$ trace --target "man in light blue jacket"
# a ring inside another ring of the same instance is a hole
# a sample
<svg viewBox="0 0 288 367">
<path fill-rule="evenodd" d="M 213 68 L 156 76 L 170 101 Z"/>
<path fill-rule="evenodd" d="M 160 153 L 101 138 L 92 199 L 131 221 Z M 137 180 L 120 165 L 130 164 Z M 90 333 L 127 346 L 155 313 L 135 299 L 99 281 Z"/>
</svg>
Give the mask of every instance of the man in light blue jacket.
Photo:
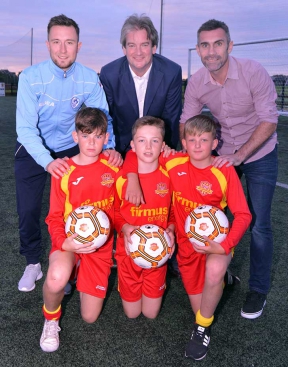
<svg viewBox="0 0 288 367">
<path fill-rule="evenodd" d="M 17 98 L 16 129 L 18 134 L 15 155 L 15 170 L 17 205 L 19 219 L 20 253 L 25 256 L 27 265 L 18 285 L 18 289 L 25 292 L 32 291 L 35 287 L 35 281 L 41 279 L 42 275 L 40 260 L 42 251 L 40 221 L 43 193 L 48 173 L 57 178 L 61 177 L 70 169 L 64 158 L 73 156 L 79 152 L 71 134 L 74 129 L 76 112 L 84 105 L 88 107 L 96 107 L 104 111 L 108 117 L 108 124 L 109 140 L 106 149 L 110 149 L 109 163 L 115 165 L 119 164 L 121 159 L 120 154 L 113 150 L 115 146 L 113 129 L 104 92 L 96 72 L 76 62 L 76 58 L 81 46 L 79 39 L 79 27 L 75 21 L 63 15 L 52 17 L 48 25 L 48 39 L 46 44 L 50 54 L 50 59 L 26 69 L 20 74 Z"/>
</svg>

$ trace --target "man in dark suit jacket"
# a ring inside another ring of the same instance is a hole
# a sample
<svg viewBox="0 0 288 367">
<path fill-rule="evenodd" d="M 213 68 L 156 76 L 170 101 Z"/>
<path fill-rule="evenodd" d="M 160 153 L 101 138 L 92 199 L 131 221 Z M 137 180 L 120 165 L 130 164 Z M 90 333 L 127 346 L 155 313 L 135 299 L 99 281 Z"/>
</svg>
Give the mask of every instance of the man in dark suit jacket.
<svg viewBox="0 0 288 367">
<path fill-rule="evenodd" d="M 113 126 L 116 143 L 116 150 L 124 155 L 130 149 L 131 133 L 132 126 L 137 118 L 147 115 L 162 118 L 165 123 L 165 142 L 171 147 L 176 149 L 179 138 L 179 121 L 182 109 L 182 71 L 179 65 L 160 55 L 155 54 L 158 43 L 158 33 L 149 17 L 132 15 L 125 22 L 122 28 L 120 41 L 125 56 L 114 61 L 104 66 L 101 71 L 100 78 L 104 88 L 109 106 L 109 112 L 113 120 Z"/>
</svg>

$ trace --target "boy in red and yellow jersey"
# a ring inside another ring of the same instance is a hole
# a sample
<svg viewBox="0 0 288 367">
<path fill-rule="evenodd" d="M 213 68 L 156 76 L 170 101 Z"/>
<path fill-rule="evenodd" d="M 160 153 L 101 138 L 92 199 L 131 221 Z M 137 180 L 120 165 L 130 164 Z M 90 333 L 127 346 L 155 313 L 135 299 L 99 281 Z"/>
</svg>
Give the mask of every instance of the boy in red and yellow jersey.
<svg viewBox="0 0 288 367">
<path fill-rule="evenodd" d="M 107 164 L 107 159 L 101 152 L 108 139 L 107 126 L 107 118 L 104 112 L 96 108 L 85 108 L 78 112 L 75 119 L 76 129 L 73 133 L 73 139 L 79 146 L 80 153 L 66 161 L 70 167 L 70 171 L 59 180 L 52 177 L 50 199 L 50 209 L 46 221 L 51 238 L 52 246 L 49 257 L 49 266 L 47 276 L 43 288 L 43 296 L 44 300 L 43 311 L 45 322 L 40 342 L 42 350 L 51 353 L 59 348 L 59 321 L 61 314 L 61 304 L 64 294 L 64 288 L 70 277 L 75 265 L 79 263 L 77 278 L 77 289 L 80 293 L 81 315 L 84 320 L 89 323 L 96 321 L 101 311 L 106 293 L 111 264 L 113 240 L 114 203 L 115 188 L 114 184 L 116 173 L 120 170 Z M 65 231 L 65 222 L 70 212 L 78 207 L 85 205 L 94 205 L 105 211 L 110 220 L 111 229 L 109 238 L 103 246 L 96 250 L 90 244 L 77 244 L 74 240 L 78 234 L 67 237 Z"/>
<path fill-rule="evenodd" d="M 166 171 L 159 163 L 159 156 L 164 146 L 163 140 L 165 132 L 164 127 L 164 122 L 160 119 L 148 116 L 137 119 L 133 126 L 131 146 L 137 156 L 139 180 L 145 197 L 145 203 L 138 207 L 126 200 L 125 197 L 127 186 L 127 179 L 120 172 L 116 182 L 115 211 L 115 227 L 118 233 L 115 257 L 117 261 L 118 278 L 119 290 L 125 314 L 130 318 L 135 318 L 142 313 L 149 318 L 155 318 L 158 314 L 160 310 L 162 299 L 166 286 L 166 277 L 167 265 L 165 264 L 159 268 L 147 269 L 143 269 L 136 265 L 126 251 L 128 244 L 131 240 L 130 235 L 132 231 L 142 225 L 149 223 L 163 227 L 168 234 L 174 247 L 174 224 L 169 224 L 169 219 L 171 200 L 170 180 Z"/>
<path fill-rule="evenodd" d="M 196 319 L 191 338 L 186 348 L 185 355 L 199 361 L 206 356 L 210 338 L 210 327 L 214 318 L 214 312 L 221 298 L 223 291 L 223 279 L 232 257 L 232 249 L 238 244 L 251 222 L 251 217 L 241 183 L 234 168 L 225 166 L 218 168 L 213 167 L 213 157 L 210 152 L 215 149 L 218 143 L 215 123 L 208 116 L 198 115 L 188 120 L 185 124 L 182 143 L 187 152 L 187 157 L 172 158 L 166 165 L 171 181 L 173 189 L 173 206 L 177 225 L 178 257 L 178 262 L 184 286 L 189 298 Z M 223 210 L 228 206 L 234 218 L 229 232 L 226 238 L 221 244 L 207 239 L 209 246 L 199 246 L 188 241 L 184 228 L 184 224 L 189 212 L 198 206 L 205 204 L 215 206 Z"/>
<path fill-rule="evenodd" d="M 184 129 L 184 136 L 182 144 L 186 151 L 186 155 L 181 154 L 165 160 L 165 166 L 170 177 L 173 193 L 173 207 L 175 219 L 178 248 L 177 258 L 182 280 L 190 301 L 191 306 L 196 318 L 191 337 L 185 351 L 185 356 L 197 360 L 201 360 L 206 356 L 210 339 L 210 327 L 214 318 L 214 313 L 223 293 L 223 279 L 232 257 L 233 248 L 238 244 L 251 222 L 251 217 L 241 183 L 234 168 L 225 166 L 216 168 L 212 165 L 214 158 L 211 154 L 218 144 L 216 137 L 216 125 L 212 119 L 204 115 L 198 115 L 186 121 Z M 224 210 L 228 206 L 234 218 L 229 232 L 225 240 L 220 244 L 207 238 L 209 246 L 199 246 L 195 244 L 191 245 L 184 230 L 184 224 L 189 212 L 198 206 L 208 204 Z M 135 172 L 133 165 L 129 164 L 125 171 Z"/>
</svg>

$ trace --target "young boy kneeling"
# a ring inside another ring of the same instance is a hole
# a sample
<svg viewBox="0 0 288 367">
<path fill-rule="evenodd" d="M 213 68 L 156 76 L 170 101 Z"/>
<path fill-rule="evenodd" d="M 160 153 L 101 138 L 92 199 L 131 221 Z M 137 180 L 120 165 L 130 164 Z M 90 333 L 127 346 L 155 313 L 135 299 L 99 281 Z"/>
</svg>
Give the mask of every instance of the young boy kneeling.
<svg viewBox="0 0 288 367">
<path fill-rule="evenodd" d="M 164 122 L 160 119 L 148 116 L 137 119 L 133 126 L 131 146 L 137 157 L 139 178 L 145 199 L 145 203 L 138 207 L 125 200 L 125 196 L 127 185 L 127 180 L 120 171 L 116 183 L 115 212 L 115 227 L 118 233 L 115 257 L 117 261 L 118 278 L 119 290 L 125 314 L 130 318 L 135 318 L 141 314 L 152 319 L 156 317 L 160 310 L 162 299 L 166 286 L 166 278 L 167 264 L 163 265 L 159 268 L 143 269 L 136 265 L 128 254 L 128 244 L 131 240 L 130 235 L 132 231 L 142 225 L 149 223 L 163 227 L 169 236 L 174 247 L 174 225 L 169 223 L 169 218 L 171 199 L 170 182 L 169 177 L 166 171 L 158 162 L 159 156 L 164 146 Z"/>
<path fill-rule="evenodd" d="M 186 121 L 184 129 L 184 137 L 181 143 L 187 152 L 187 158 L 173 159 L 169 160 L 168 172 L 170 177 L 174 195 L 173 205 L 177 227 L 177 239 L 179 247 L 177 257 L 183 283 L 191 304 L 192 309 L 196 317 L 191 338 L 185 350 L 185 356 L 198 360 L 203 359 L 206 355 L 210 339 L 210 327 L 214 318 L 214 313 L 223 293 L 223 279 L 231 259 L 234 247 L 238 244 L 251 222 L 251 217 L 241 183 L 234 168 L 225 166 L 218 168 L 213 167 L 213 157 L 210 152 L 215 149 L 218 143 L 216 136 L 216 126 L 213 120 L 204 115 L 198 115 Z M 187 238 L 184 228 L 184 224 L 189 211 L 198 206 L 208 204 L 224 210 L 228 206 L 234 218 L 229 232 L 225 240 L 220 244 L 214 241 L 207 239 L 209 246 L 192 245 Z"/>
<path fill-rule="evenodd" d="M 60 179 L 52 177 L 50 199 L 50 209 L 46 221 L 51 238 L 52 246 L 49 257 L 49 266 L 47 276 L 43 288 L 43 296 L 44 300 L 43 311 L 45 319 L 40 345 L 43 351 L 48 352 L 56 351 L 59 346 L 59 321 L 61 314 L 61 304 L 64 294 L 64 289 L 76 264 L 80 264 L 77 271 L 77 289 L 80 293 L 81 313 L 83 320 L 89 323 L 96 321 L 101 311 L 106 293 L 112 260 L 114 205 L 114 183 L 116 174 L 120 169 L 108 165 L 106 156 L 102 153 L 103 145 L 107 143 L 108 138 L 107 127 L 107 118 L 104 112 L 96 108 L 88 108 L 79 111 L 76 116 L 76 129 L 73 133 L 74 140 L 79 146 L 80 153 L 67 161 L 70 166 L 69 173 Z M 77 233 L 67 238 L 65 231 L 65 222 L 70 212 L 78 207 L 85 205 L 94 205 L 105 211 L 110 220 L 111 229 L 109 238 L 103 246 L 96 250 L 90 244 L 77 244 L 74 240 Z"/>
</svg>

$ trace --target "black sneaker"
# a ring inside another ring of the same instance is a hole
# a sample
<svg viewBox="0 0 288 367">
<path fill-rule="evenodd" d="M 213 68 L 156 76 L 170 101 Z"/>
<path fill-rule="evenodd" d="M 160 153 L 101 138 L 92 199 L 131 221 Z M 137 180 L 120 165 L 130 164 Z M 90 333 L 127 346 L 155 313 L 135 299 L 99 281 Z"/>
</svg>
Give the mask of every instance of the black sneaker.
<svg viewBox="0 0 288 367">
<path fill-rule="evenodd" d="M 200 325 L 195 323 L 194 328 L 192 332 L 191 338 L 186 348 L 185 353 L 185 357 L 191 358 L 195 360 L 202 360 L 206 355 L 208 350 L 208 346 L 210 341 L 210 327 L 206 328 L 201 326 Z"/>
<path fill-rule="evenodd" d="M 262 315 L 263 309 L 266 304 L 266 294 L 264 294 L 254 291 L 249 291 L 247 294 L 243 307 L 241 310 L 241 316 L 248 319 L 254 319 Z"/>
<path fill-rule="evenodd" d="M 232 273 L 228 268 L 227 270 L 224 277 L 224 282 L 225 286 L 230 285 L 235 285 L 240 283 L 240 278 L 236 276 L 233 274 Z"/>
</svg>

